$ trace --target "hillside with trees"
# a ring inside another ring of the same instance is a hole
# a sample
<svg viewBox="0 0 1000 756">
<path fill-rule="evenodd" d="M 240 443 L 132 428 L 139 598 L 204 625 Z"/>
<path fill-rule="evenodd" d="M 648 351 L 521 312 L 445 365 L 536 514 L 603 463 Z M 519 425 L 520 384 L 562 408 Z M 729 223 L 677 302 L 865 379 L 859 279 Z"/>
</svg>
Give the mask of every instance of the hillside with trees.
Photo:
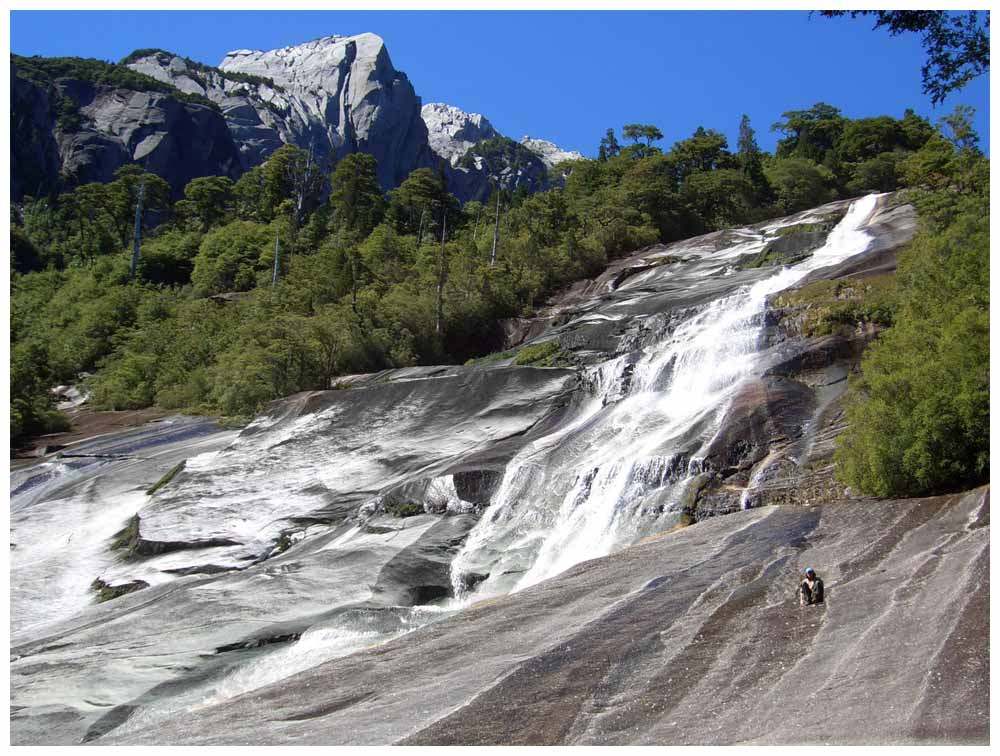
<svg viewBox="0 0 1000 756">
<path fill-rule="evenodd" d="M 982 332 L 988 299 L 986 212 L 988 167 L 962 108 L 936 127 L 914 113 L 851 120 L 826 103 L 784 113 L 773 128 L 783 135 L 773 155 L 760 148 L 748 118 L 743 117 L 735 151 L 720 132 L 703 127 L 666 149 L 656 125 L 627 124 L 618 138 L 611 128 L 600 141 L 597 158 L 558 165 L 565 184 L 536 194 L 495 192 L 487 201 L 462 204 L 449 192 L 444 172 L 419 168 L 388 194 L 379 189 L 373 156 L 353 153 L 323 176 L 305 151 L 287 145 L 239 178 L 195 178 L 174 202 L 164 181 L 132 164 L 120 169 L 110 184 L 87 184 L 60 195 L 27 199 L 11 210 L 12 441 L 61 426 L 47 388 L 87 373 L 94 406 L 115 409 L 150 407 L 248 417 L 279 396 L 332 386 L 339 375 L 403 366 L 464 361 L 502 348 L 501 319 L 529 315 L 558 288 L 601 271 L 609 260 L 647 245 L 793 213 L 834 199 L 908 188 L 924 209 L 928 228 L 902 266 L 899 324 L 870 356 L 857 391 L 877 403 L 880 392 L 899 393 L 900 388 L 877 381 L 899 338 L 916 360 L 918 334 L 927 350 L 955 344 L 956 370 L 979 365 L 983 355 L 967 353 L 965 338 Z M 929 472 L 925 452 L 913 451 L 911 489 L 934 490 L 942 479 L 982 477 L 983 460 L 968 461 L 979 427 L 983 385 L 978 372 L 954 404 L 951 431 L 974 439 L 961 448 L 966 464 Z M 865 409 L 857 409 L 857 430 L 842 451 L 848 477 L 867 490 L 900 490 L 900 473 L 869 457 Z M 138 187 L 144 186 L 140 256 L 134 279 L 129 273 Z M 944 371 L 920 377 L 935 397 L 958 377 Z M 941 406 L 915 392 L 909 418 L 938 413 Z M 937 301 L 950 304 L 932 345 L 924 321 L 942 317 Z M 933 448 L 935 430 L 915 425 L 909 433 Z M 499 142 L 469 152 L 486 157 L 511 147 Z"/>
</svg>

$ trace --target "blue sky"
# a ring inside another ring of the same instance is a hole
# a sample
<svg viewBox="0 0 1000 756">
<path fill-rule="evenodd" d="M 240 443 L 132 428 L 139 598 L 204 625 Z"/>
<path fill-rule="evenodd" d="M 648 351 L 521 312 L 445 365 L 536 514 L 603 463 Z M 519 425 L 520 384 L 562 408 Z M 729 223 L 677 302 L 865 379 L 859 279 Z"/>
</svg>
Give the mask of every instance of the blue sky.
<svg viewBox="0 0 1000 756">
<path fill-rule="evenodd" d="M 769 128 L 784 111 L 807 108 L 819 100 L 837 106 L 848 116 L 901 115 L 907 106 L 935 121 L 959 103 L 974 106 L 984 149 L 988 148 L 988 76 L 981 77 L 935 109 L 921 90 L 920 68 L 925 58 L 917 34 L 891 37 L 864 19 L 827 19 L 801 11 L 610 12 L 606 11 L 508 12 L 436 11 L 16 11 L 11 13 L 11 50 L 21 55 L 75 55 L 116 61 L 138 47 L 162 47 L 215 66 L 231 48 L 271 49 L 328 35 L 373 32 L 384 38 L 396 69 L 406 72 L 424 102 L 443 101 L 487 116 L 501 132 L 516 139 L 528 133 L 593 156 L 604 130 L 631 122 L 656 123 L 665 135 L 663 146 L 690 135 L 699 124 L 726 133 L 733 149 L 740 115 L 748 113 L 762 146 L 772 150 L 777 137 Z"/>
</svg>

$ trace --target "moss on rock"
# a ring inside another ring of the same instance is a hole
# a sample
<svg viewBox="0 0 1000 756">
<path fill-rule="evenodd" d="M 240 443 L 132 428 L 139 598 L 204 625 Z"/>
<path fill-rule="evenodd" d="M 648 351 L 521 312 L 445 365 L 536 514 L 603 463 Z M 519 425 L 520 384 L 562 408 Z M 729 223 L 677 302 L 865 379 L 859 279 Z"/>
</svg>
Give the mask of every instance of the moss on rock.
<svg viewBox="0 0 1000 756">
<path fill-rule="evenodd" d="M 391 501 L 385 503 L 384 507 L 386 512 L 391 515 L 402 518 L 425 514 L 425 509 L 422 503 L 411 501 Z"/>
<path fill-rule="evenodd" d="M 513 358 L 517 354 L 517 350 L 511 349 L 500 352 L 496 352 L 477 358 L 472 358 L 463 363 L 467 366 L 471 366 L 486 365 Z"/>
<path fill-rule="evenodd" d="M 870 324 L 880 327 L 888 327 L 893 324 L 896 310 L 895 274 L 887 274 L 861 279 L 852 278 L 818 281 L 800 288 L 779 293 L 773 301 L 774 306 L 797 314 L 797 330 L 806 337 L 829 335 L 845 329 L 852 330 L 860 325 Z"/>
<path fill-rule="evenodd" d="M 172 468 L 151 487 L 147 489 L 146 494 L 152 496 L 160 489 L 165 486 L 181 471 L 185 468 L 186 460 L 183 460 Z"/>
<path fill-rule="evenodd" d="M 572 366 L 571 354 L 560 347 L 558 341 L 547 341 L 526 346 L 520 350 L 514 360 L 514 364 L 520 366 L 549 367 L 563 367 Z"/>
<path fill-rule="evenodd" d="M 118 585 L 111 585 L 100 578 L 96 578 L 91 585 L 91 590 L 97 594 L 97 599 L 98 603 L 102 603 L 136 591 L 148 588 L 149 584 L 141 580 L 136 580 L 126 583 Z"/>
</svg>

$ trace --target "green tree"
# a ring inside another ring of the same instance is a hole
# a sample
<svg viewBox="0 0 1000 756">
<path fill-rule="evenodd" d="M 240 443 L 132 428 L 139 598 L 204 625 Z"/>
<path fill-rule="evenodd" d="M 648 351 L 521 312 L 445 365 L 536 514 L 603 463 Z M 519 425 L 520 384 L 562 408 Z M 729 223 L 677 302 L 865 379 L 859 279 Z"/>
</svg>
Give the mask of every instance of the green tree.
<svg viewBox="0 0 1000 756">
<path fill-rule="evenodd" d="M 323 175 L 310 152 L 286 143 L 274 152 L 262 166 L 259 178 L 255 177 L 261 191 L 258 209 L 260 219 L 270 223 L 282 209 L 283 203 L 288 202 L 287 210 L 291 215 L 296 229 L 318 203 L 323 188 Z M 255 181 L 251 179 L 247 183 L 252 187 Z"/>
<path fill-rule="evenodd" d="M 786 135 L 778 142 L 775 155 L 780 158 L 806 158 L 822 164 L 828 153 L 832 151 L 845 125 L 846 120 L 837 108 L 822 102 L 816 104 L 808 110 L 788 111 L 782 114 L 783 121 L 779 121 L 772 126 L 772 131 L 777 131 Z"/>
<path fill-rule="evenodd" d="M 270 226 L 246 221 L 235 221 L 229 224 L 212 230 L 204 236 L 195 259 L 191 279 L 197 295 L 204 296 L 225 292 L 249 291 L 257 284 L 258 275 L 268 273 L 273 262 L 274 235 Z"/>
<path fill-rule="evenodd" d="M 674 144 L 667 156 L 674 166 L 674 174 L 679 187 L 692 173 L 712 171 L 720 168 L 735 168 L 735 162 L 728 150 L 728 142 L 724 135 L 714 130 L 707 130 L 699 126 L 691 137 Z"/>
<path fill-rule="evenodd" d="M 352 282 L 352 309 L 357 310 L 357 295 L 361 280 L 358 245 L 380 223 L 384 210 L 384 203 L 380 187 L 377 180 L 377 163 L 373 156 L 363 153 L 354 153 L 342 159 L 336 166 L 331 181 L 332 189 L 330 199 L 332 224 L 338 235 L 338 240 L 348 256 Z"/>
<path fill-rule="evenodd" d="M 767 161 L 764 168 L 769 184 L 773 187 L 778 207 L 785 213 L 791 213 L 817 206 L 834 199 L 835 193 L 833 186 L 835 178 L 830 170 L 809 160 L 801 158 L 775 158 Z"/>
<path fill-rule="evenodd" d="M 398 232 L 416 234 L 419 243 L 423 243 L 425 235 L 433 233 L 439 226 L 441 219 L 438 207 L 443 203 L 453 206 L 458 204 L 448 193 L 441 174 L 428 168 L 415 169 L 396 189 L 390 192 L 388 216 L 394 224 Z"/>
<path fill-rule="evenodd" d="M 601 140 L 599 147 L 599 160 L 604 161 L 610 158 L 618 156 L 621 152 L 621 148 L 618 142 L 613 128 L 608 128 L 604 137 Z"/>
<path fill-rule="evenodd" d="M 195 260 L 203 237 L 201 233 L 178 228 L 170 228 L 145 240 L 142 246 L 139 268 L 139 273 L 142 279 L 153 283 L 169 285 L 183 285 L 190 282 Z"/>
<path fill-rule="evenodd" d="M 742 171 L 731 169 L 720 169 L 715 171 L 694 173 L 685 182 L 682 193 L 689 207 L 693 209 L 701 219 L 705 230 L 719 229 L 743 223 L 749 218 L 751 205 L 755 194 L 754 187 Z"/>
<path fill-rule="evenodd" d="M 836 454 L 839 476 L 860 491 L 880 496 L 914 496 L 959 489 L 989 480 L 989 225 L 987 200 L 975 201 L 945 229 L 926 228 L 900 258 L 899 275 L 900 306 L 895 325 L 864 353 L 860 378 L 851 384 L 847 414 L 849 426 L 840 440 Z"/>
<path fill-rule="evenodd" d="M 652 142 L 661 140 L 664 137 L 662 133 L 656 126 L 648 124 L 628 124 L 623 127 L 623 136 L 637 144 L 641 140 L 645 140 L 647 148 L 652 146 Z"/>
<path fill-rule="evenodd" d="M 940 132 L 961 152 L 979 153 L 979 135 L 975 130 L 972 123 L 975 113 L 975 109 L 966 105 L 959 105 L 949 114 L 940 118 Z"/>
<path fill-rule="evenodd" d="M 42 269 L 42 257 L 37 248 L 23 230 L 12 223 L 10 227 L 10 268 L 12 272 L 24 273 Z"/>
<path fill-rule="evenodd" d="M 329 198 L 333 229 L 348 231 L 358 240 L 368 236 L 375 227 L 380 223 L 385 210 L 385 204 L 377 178 L 377 164 L 374 157 L 365 153 L 352 153 L 337 163 L 331 178 L 331 193 Z"/>
<path fill-rule="evenodd" d="M 255 166 L 242 174 L 233 186 L 233 194 L 237 217 L 242 220 L 267 221 L 273 217 L 274 208 L 266 206 L 264 188 L 264 171 L 262 166 Z"/>
<path fill-rule="evenodd" d="M 874 118 L 863 118 L 846 122 L 836 142 L 837 159 L 848 162 L 860 162 L 871 159 L 880 154 L 890 152 L 901 146 L 904 139 L 900 122 L 888 116 L 882 116 Z"/>
<path fill-rule="evenodd" d="M 143 213 L 143 225 L 148 224 L 152 213 L 161 213 L 169 210 L 171 190 L 169 184 L 158 176 L 146 171 L 136 164 L 128 164 L 119 168 L 115 173 L 115 180 L 106 185 L 103 195 L 104 210 L 110 215 L 123 249 L 130 246 L 134 230 L 135 213 L 140 185 L 144 185 Z"/>
<path fill-rule="evenodd" d="M 933 104 L 938 105 L 952 92 L 963 88 L 969 81 L 989 71 L 989 13 L 970 11 L 963 13 L 938 10 L 894 10 L 870 11 L 820 11 L 821 15 L 828 17 L 840 16 L 850 13 L 852 18 L 859 16 L 875 16 L 874 29 L 884 28 L 893 36 L 908 32 L 922 33 L 922 42 L 927 58 L 922 68 L 923 92 L 931 96 Z"/>
<path fill-rule="evenodd" d="M 911 109 L 906 109 L 900 123 L 900 128 L 903 138 L 903 147 L 909 151 L 919 150 L 935 133 L 935 129 L 928 120 L 918 115 Z"/>
<path fill-rule="evenodd" d="M 658 148 L 654 147 L 652 143 L 663 138 L 663 134 L 656 126 L 648 124 L 628 124 L 623 127 L 623 137 L 634 143 L 621 153 L 636 159 L 641 159 L 657 152 Z M 641 144 L 642 139 L 646 141 Z"/>
<path fill-rule="evenodd" d="M 234 194 L 234 182 L 226 176 L 212 176 L 193 179 L 184 188 L 184 199 L 174 205 L 179 214 L 188 214 L 195 219 L 201 231 L 205 231 L 211 226 L 216 225 L 225 220 L 233 210 Z"/>
<path fill-rule="evenodd" d="M 847 185 L 848 192 L 854 195 L 869 191 L 887 192 L 896 190 L 900 184 L 900 174 L 899 167 L 905 156 L 905 153 L 895 151 L 882 153 L 856 164 L 852 169 L 851 177 Z"/>
<path fill-rule="evenodd" d="M 55 400 L 48 388 L 54 383 L 45 346 L 36 340 L 13 344 L 10 355 L 10 440 L 15 444 L 29 435 L 69 429 L 69 420 L 55 409 Z"/>
</svg>

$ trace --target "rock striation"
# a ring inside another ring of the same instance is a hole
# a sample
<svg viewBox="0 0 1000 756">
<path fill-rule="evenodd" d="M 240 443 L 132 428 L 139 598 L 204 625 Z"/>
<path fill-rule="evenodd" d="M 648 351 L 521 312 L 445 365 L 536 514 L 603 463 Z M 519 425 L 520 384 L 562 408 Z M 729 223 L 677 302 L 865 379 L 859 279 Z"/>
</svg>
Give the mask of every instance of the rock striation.
<svg viewBox="0 0 1000 756">
<path fill-rule="evenodd" d="M 480 604 L 383 645 L 325 663 L 244 696 L 164 720 L 140 731 L 110 733 L 101 744 L 481 745 L 984 744 L 989 740 L 989 490 L 980 489 L 963 494 L 901 501 L 833 501 L 813 508 L 767 507 L 714 519 L 575 567 L 531 589 Z M 816 566 L 827 586 L 826 604 L 800 608 L 794 591 L 806 565 Z"/>
</svg>

